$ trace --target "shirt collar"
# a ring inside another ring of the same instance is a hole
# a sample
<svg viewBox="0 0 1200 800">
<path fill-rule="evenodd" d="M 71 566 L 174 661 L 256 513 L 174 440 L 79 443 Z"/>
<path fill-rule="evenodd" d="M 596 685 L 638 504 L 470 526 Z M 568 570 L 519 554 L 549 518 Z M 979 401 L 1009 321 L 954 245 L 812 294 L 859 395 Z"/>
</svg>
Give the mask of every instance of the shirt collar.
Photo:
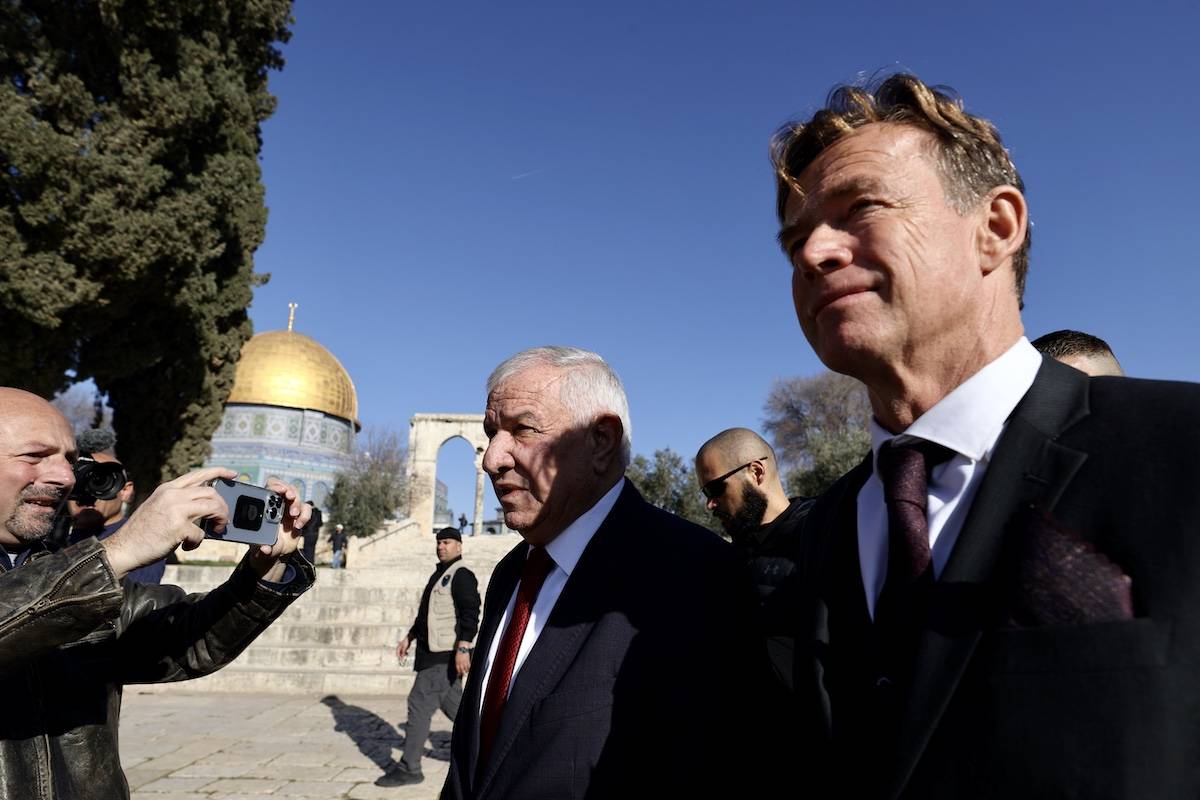
<svg viewBox="0 0 1200 800">
<path fill-rule="evenodd" d="M 910 425 L 905 431 L 895 436 L 881 427 L 872 417 L 869 422 L 873 456 L 877 456 L 880 447 L 891 439 L 917 438 L 939 444 L 974 461 L 986 460 L 997 441 L 1009 416 L 1031 386 L 1042 363 L 1042 355 L 1022 336 L 1014 345 L 957 387 Z"/>
<path fill-rule="evenodd" d="M 569 577 L 589 542 L 613 508 L 624 486 L 625 479 L 618 481 L 597 503 L 578 517 L 544 548 L 558 567 Z"/>
<path fill-rule="evenodd" d="M 14 569 L 28 560 L 32 553 L 34 547 L 30 546 L 18 553 L 12 553 L 0 547 L 0 563 L 8 570 Z"/>
</svg>

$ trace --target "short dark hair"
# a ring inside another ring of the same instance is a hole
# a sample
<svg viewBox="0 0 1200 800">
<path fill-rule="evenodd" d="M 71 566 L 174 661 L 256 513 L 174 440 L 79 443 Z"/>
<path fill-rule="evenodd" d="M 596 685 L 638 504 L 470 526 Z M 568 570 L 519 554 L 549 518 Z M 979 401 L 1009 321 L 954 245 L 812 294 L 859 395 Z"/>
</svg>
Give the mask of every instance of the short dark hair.
<svg viewBox="0 0 1200 800">
<path fill-rule="evenodd" d="M 1115 357 L 1109 345 L 1102 339 L 1093 335 L 1075 330 L 1063 329 L 1046 334 L 1033 341 L 1032 345 L 1041 353 L 1057 360 L 1074 356 L 1104 356 Z"/>
<path fill-rule="evenodd" d="M 770 152 L 776 176 L 778 217 L 782 223 L 789 194 L 798 190 L 798 177 L 822 151 L 860 127 L 873 123 L 888 122 L 911 126 L 934 135 L 933 155 L 948 201 L 962 214 L 974 207 L 993 187 L 1011 184 L 1024 194 L 1024 184 L 995 126 L 988 120 L 965 112 L 961 99 L 950 88 L 929 86 L 912 74 L 900 73 L 859 86 L 842 84 L 831 91 L 824 106 L 807 121 L 793 121 L 782 126 L 771 139 Z M 1027 226 L 1025 241 L 1012 259 L 1017 300 L 1022 303 L 1032 235 Z"/>
<path fill-rule="evenodd" d="M 113 430 L 109 428 L 97 428 L 80 431 L 76 437 L 76 448 L 81 455 L 89 456 L 95 453 L 108 453 L 116 457 L 115 452 L 116 436 Z"/>
</svg>

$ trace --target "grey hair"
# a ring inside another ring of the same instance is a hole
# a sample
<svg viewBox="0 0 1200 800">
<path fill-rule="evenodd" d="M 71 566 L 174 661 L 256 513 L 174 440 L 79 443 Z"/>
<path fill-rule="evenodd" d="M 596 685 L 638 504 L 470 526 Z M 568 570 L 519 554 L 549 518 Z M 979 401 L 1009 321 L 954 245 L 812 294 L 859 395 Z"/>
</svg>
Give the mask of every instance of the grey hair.
<svg viewBox="0 0 1200 800">
<path fill-rule="evenodd" d="M 618 416 L 623 429 L 620 453 L 623 467 L 630 464 L 632 450 L 631 427 L 627 398 L 621 381 L 609 364 L 596 353 L 578 348 L 563 346 L 543 346 L 522 351 L 505 360 L 489 376 L 486 387 L 489 396 L 502 384 L 519 372 L 534 366 L 549 366 L 562 371 L 563 378 L 560 384 L 559 399 L 578 424 L 589 425 L 599 414 L 608 413 Z"/>
</svg>

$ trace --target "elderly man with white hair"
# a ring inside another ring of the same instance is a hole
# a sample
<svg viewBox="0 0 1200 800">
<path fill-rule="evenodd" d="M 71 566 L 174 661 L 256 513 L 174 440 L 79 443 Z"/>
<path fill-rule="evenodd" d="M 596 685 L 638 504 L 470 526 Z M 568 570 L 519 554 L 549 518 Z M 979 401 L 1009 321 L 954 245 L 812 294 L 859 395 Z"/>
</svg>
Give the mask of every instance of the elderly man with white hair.
<svg viewBox="0 0 1200 800">
<path fill-rule="evenodd" d="M 595 353 L 568 347 L 543 347 L 518 353 L 499 366 L 490 376 L 484 425 L 489 441 L 483 460 L 509 525 L 525 539 L 498 564 L 488 588 L 474 666 L 454 728 L 451 766 L 443 798 L 519 797 L 528 800 L 577 797 L 704 796 L 716 786 L 755 777 L 735 770 L 753 762 L 755 751 L 722 761 L 704 761 L 714 730 L 754 735 L 750 725 L 757 672 L 765 663 L 765 645 L 750 639 L 752 595 L 730 547 L 714 534 L 647 503 L 624 477 L 630 454 L 629 412 L 624 390 L 614 371 Z M 713 663 L 735 653 L 713 681 Z"/>
</svg>

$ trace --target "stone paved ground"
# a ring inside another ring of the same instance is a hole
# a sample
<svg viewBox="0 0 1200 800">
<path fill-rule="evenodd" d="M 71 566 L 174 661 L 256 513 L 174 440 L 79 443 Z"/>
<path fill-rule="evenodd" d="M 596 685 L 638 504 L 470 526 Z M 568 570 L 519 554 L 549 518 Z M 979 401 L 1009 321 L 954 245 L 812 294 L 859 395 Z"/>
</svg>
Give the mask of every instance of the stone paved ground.
<svg viewBox="0 0 1200 800">
<path fill-rule="evenodd" d="M 372 782 L 401 757 L 404 738 L 402 722 L 406 714 L 404 697 L 297 696 L 199 693 L 139 694 L 133 685 L 125 692 L 120 729 L 122 760 L 135 800 L 256 800 L 274 796 L 312 800 L 397 798 L 418 800 L 437 797 L 445 778 L 449 756 L 449 720 L 437 712 L 423 765 L 424 783 L 391 789 L 376 788 Z"/>
</svg>

